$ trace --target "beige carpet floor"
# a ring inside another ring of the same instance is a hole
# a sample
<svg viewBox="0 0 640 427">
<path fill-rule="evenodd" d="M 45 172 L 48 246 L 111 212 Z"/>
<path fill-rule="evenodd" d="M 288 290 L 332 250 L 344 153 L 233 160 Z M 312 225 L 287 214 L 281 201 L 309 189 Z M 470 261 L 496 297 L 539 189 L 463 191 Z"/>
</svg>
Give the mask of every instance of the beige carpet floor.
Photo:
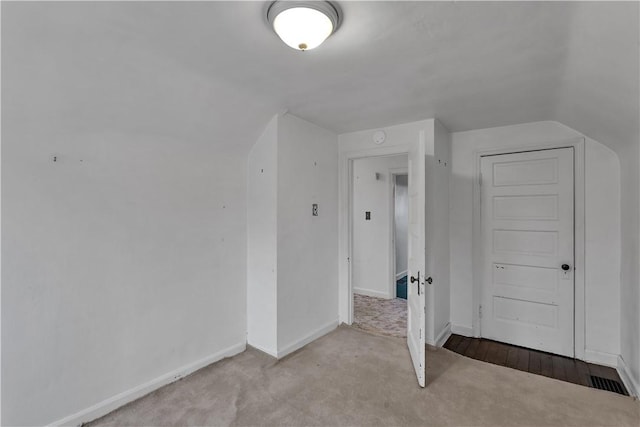
<svg viewBox="0 0 640 427">
<path fill-rule="evenodd" d="M 392 299 L 386 299 L 367 296 L 358 294 L 354 294 L 354 317 L 353 326 L 366 331 L 378 334 L 400 337 L 406 337 L 407 331 L 407 300 L 398 298 Z"/>
<path fill-rule="evenodd" d="M 272 425 L 277 426 L 462 426 L 581 426 L 640 425 L 640 404 L 637 400 L 608 392 L 592 389 L 470 359 L 444 349 L 428 349 L 427 354 L 427 387 L 422 389 L 417 386 L 404 339 L 374 335 L 346 326 L 340 328 L 279 361 L 253 349 L 211 365 L 182 380 L 164 387 L 94 422 L 91 426 L 166 426 L 236 426 Z"/>
</svg>

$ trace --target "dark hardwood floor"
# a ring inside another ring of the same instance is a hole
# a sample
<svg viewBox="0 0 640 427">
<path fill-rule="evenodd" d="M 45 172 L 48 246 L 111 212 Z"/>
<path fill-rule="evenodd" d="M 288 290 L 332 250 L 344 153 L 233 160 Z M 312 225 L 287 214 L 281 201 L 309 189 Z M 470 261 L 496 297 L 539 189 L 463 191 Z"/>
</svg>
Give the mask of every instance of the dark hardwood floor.
<svg viewBox="0 0 640 427">
<path fill-rule="evenodd" d="M 443 346 L 448 349 L 462 355 L 479 360 L 516 369 L 534 374 L 541 375 L 589 387 L 593 387 L 590 376 L 596 376 L 615 381 L 622 385 L 622 382 L 616 370 L 612 368 L 589 363 L 583 361 L 538 351 L 480 338 L 471 338 L 453 334 Z"/>
</svg>

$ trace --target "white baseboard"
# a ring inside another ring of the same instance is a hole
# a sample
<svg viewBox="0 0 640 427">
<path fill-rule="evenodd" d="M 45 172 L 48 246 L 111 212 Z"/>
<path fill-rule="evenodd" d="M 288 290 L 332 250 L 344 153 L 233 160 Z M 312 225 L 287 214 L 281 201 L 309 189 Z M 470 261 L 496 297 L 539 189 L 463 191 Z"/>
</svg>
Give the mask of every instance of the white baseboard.
<svg viewBox="0 0 640 427">
<path fill-rule="evenodd" d="M 459 325 L 452 324 L 451 327 L 451 333 L 464 336 L 467 337 L 474 337 L 473 328 Z"/>
<path fill-rule="evenodd" d="M 397 273 L 395 277 L 396 277 L 396 280 L 398 280 L 407 275 L 408 274 L 408 270 L 404 270 L 403 272 Z"/>
<path fill-rule="evenodd" d="M 170 372 L 111 397 L 90 407 L 51 423 L 50 426 L 79 426 L 84 423 L 94 420 L 107 414 L 118 408 L 143 396 L 163 386 L 176 381 L 204 367 L 220 360 L 224 358 L 233 356 L 245 350 L 246 346 L 244 342 L 232 346 L 228 348 Z"/>
<path fill-rule="evenodd" d="M 630 395 L 636 397 L 640 397 L 640 379 L 634 378 L 633 377 L 630 370 L 621 356 L 618 356 L 617 371 L 626 388 Z"/>
<path fill-rule="evenodd" d="M 328 333 L 332 331 L 338 327 L 338 321 L 334 320 L 319 328 L 302 338 L 286 346 L 279 350 L 277 354 L 277 358 L 281 358 L 299 349 L 313 341 Z"/>
<path fill-rule="evenodd" d="M 588 362 L 611 367 L 616 368 L 618 365 L 618 359 L 620 357 L 616 354 L 607 353 L 593 350 L 585 349 L 584 354 L 584 360 Z"/>
<path fill-rule="evenodd" d="M 391 299 L 391 296 L 387 293 L 370 290 L 366 289 L 358 288 L 353 288 L 353 292 L 357 294 L 374 297 L 387 299 Z"/>
<path fill-rule="evenodd" d="M 435 342 L 435 346 L 439 348 L 440 346 L 441 348 L 451 335 L 451 324 L 448 322 L 443 328 L 437 336 Z"/>
</svg>

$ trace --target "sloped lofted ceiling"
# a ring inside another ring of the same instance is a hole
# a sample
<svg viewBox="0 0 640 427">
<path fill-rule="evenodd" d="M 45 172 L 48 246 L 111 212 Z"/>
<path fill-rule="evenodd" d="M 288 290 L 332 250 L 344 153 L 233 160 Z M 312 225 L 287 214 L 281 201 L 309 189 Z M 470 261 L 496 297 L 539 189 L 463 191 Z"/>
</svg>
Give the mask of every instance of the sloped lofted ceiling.
<svg viewBox="0 0 640 427">
<path fill-rule="evenodd" d="M 71 126 L 102 127 L 117 126 L 130 131 L 169 134 L 203 142 L 215 142 L 224 151 L 248 150 L 273 114 L 286 111 L 339 133 L 438 117 L 452 132 L 543 120 L 559 120 L 613 147 L 638 142 L 638 3 L 512 2 L 342 2 L 343 25 L 324 45 L 313 51 L 299 52 L 286 47 L 264 22 L 265 2 L 210 2 L 2 3 L 3 76 L 26 72 L 37 74 L 28 85 L 3 85 L 3 109 L 9 113 L 31 93 L 39 92 L 46 101 L 30 106 L 32 114 Z M 20 122 L 28 117 L 10 117 Z"/>
</svg>

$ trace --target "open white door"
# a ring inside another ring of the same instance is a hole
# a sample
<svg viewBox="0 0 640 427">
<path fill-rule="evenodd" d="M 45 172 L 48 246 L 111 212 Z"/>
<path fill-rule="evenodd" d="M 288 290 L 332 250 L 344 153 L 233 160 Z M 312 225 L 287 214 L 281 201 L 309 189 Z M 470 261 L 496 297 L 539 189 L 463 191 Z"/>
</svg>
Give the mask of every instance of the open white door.
<svg viewBox="0 0 640 427">
<path fill-rule="evenodd" d="M 407 305 L 408 309 L 407 318 L 407 342 L 419 385 L 424 388 L 426 382 L 425 339 L 425 318 L 426 314 L 425 305 L 425 287 L 424 283 L 426 266 L 425 208 L 426 204 L 426 156 L 425 135 L 421 130 L 419 139 L 411 144 L 409 151 L 408 185 L 409 199 L 409 217 L 408 232 L 409 236 L 408 261 Z"/>
</svg>

